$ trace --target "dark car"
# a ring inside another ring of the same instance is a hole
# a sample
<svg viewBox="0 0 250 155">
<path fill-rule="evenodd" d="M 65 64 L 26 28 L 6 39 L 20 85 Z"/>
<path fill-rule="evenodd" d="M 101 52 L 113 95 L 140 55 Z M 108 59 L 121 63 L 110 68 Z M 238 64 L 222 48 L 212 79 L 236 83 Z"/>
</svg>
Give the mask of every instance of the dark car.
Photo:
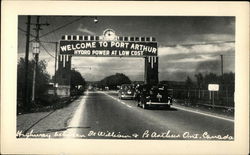
<svg viewBox="0 0 250 155">
<path fill-rule="evenodd" d="M 125 84 L 121 85 L 121 86 L 118 92 L 118 98 L 123 99 L 134 99 L 135 90 L 132 84 Z"/>
<path fill-rule="evenodd" d="M 137 104 L 139 107 L 143 107 L 141 108 L 146 109 L 150 107 L 157 106 L 162 106 L 169 109 L 172 104 L 172 99 L 168 93 L 166 86 L 160 85 L 153 86 L 149 85 L 141 85 L 143 86 L 138 86 L 136 87 L 135 100 L 139 103 Z"/>
</svg>

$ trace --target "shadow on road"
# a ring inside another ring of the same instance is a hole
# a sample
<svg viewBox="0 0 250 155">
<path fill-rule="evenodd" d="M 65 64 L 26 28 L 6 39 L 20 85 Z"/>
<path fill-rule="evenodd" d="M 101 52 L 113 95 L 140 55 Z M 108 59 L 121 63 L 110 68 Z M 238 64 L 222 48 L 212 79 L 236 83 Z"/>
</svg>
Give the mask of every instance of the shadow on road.
<svg viewBox="0 0 250 155">
<path fill-rule="evenodd" d="M 153 110 L 159 110 L 172 111 L 177 111 L 177 109 L 175 108 L 169 107 L 171 108 L 159 107 L 151 107 L 148 109 Z"/>
</svg>

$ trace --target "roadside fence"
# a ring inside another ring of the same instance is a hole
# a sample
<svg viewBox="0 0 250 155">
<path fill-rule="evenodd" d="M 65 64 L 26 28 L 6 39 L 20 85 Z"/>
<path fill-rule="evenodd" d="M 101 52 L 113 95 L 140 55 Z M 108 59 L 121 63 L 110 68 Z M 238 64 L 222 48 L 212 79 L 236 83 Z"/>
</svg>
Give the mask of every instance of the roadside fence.
<svg viewBox="0 0 250 155">
<path fill-rule="evenodd" d="M 215 91 L 211 91 L 199 89 L 168 89 L 169 94 L 175 99 L 178 100 L 182 100 L 190 104 L 200 104 L 215 107 L 221 107 L 234 108 L 234 90 L 230 90 L 226 89 L 226 90 Z"/>
</svg>

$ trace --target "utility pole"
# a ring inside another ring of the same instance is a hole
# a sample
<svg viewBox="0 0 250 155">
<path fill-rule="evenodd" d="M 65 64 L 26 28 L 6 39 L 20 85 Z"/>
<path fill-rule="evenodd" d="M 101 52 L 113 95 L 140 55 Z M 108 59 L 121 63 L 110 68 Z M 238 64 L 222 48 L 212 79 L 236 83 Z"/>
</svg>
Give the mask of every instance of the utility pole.
<svg viewBox="0 0 250 155">
<path fill-rule="evenodd" d="M 29 111 L 30 109 L 29 101 L 28 86 L 28 77 L 29 59 L 28 61 L 29 55 L 29 48 L 30 32 L 30 26 L 31 16 L 27 16 L 27 26 L 26 41 L 25 59 L 25 69 L 24 84 L 24 106 L 26 111 Z"/>
<path fill-rule="evenodd" d="M 57 90 L 56 85 L 56 80 L 57 82 L 56 78 L 56 74 L 57 62 L 57 54 L 58 42 L 55 42 L 55 48 L 56 46 L 55 51 L 55 69 L 54 73 L 55 71 L 54 76 L 54 94 L 56 97 L 57 93 L 56 90 L 57 92 L 56 88 Z"/>
<path fill-rule="evenodd" d="M 223 76 L 224 73 L 223 73 L 223 55 L 222 54 L 220 56 L 221 57 L 221 87 L 223 91 L 223 87 L 224 87 L 224 77 Z M 227 90 L 227 88 L 226 89 Z M 223 93 L 222 93 L 223 94 Z M 222 95 L 223 96 L 223 95 Z"/>
<path fill-rule="evenodd" d="M 42 25 L 46 25 L 48 26 L 47 22 L 46 24 L 40 24 L 39 22 L 40 18 L 41 17 L 37 16 L 36 24 L 32 24 L 37 26 L 36 27 L 36 28 L 33 29 L 36 30 L 36 35 L 35 42 L 33 48 L 33 54 L 35 62 L 34 67 L 33 75 L 32 88 L 32 103 L 36 102 L 35 101 L 35 88 L 36 80 L 37 68 L 39 60 L 40 45 L 39 38 L 39 31 L 42 29 L 40 28 Z"/>
<path fill-rule="evenodd" d="M 221 74 L 223 77 L 223 55 L 220 55 L 221 59 Z"/>
<path fill-rule="evenodd" d="M 32 89 L 32 103 L 36 102 L 35 101 L 35 85 L 36 81 L 37 65 L 39 60 L 39 56 L 38 54 L 40 49 L 39 48 L 39 36 L 40 26 L 39 21 L 40 17 L 38 15 L 37 17 L 36 26 L 35 31 L 36 29 L 36 36 L 35 41 L 36 41 L 35 45 L 36 43 L 35 47 L 33 47 L 34 49 L 33 54 L 35 63 L 34 66 L 33 74 Z"/>
</svg>

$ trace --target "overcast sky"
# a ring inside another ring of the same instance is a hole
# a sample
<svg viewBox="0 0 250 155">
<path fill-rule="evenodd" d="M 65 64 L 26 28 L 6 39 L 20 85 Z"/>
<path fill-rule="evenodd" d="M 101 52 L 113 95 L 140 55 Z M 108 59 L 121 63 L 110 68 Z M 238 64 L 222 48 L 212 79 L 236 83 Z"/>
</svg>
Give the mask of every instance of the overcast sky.
<svg viewBox="0 0 250 155">
<path fill-rule="evenodd" d="M 178 16 L 98 16 L 99 23 L 94 23 L 92 17 L 84 17 L 79 20 L 75 21 L 80 16 L 40 16 L 40 23 L 44 23 L 48 22 L 50 26 L 43 26 L 40 32 L 40 36 L 56 29 L 61 26 L 74 21 L 73 23 L 45 36 L 40 38 L 41 41 L 59 41 L 62 35 L 101 35 L 105 29 L 110 28 L 114 30 L 118 36 L 151 36 L 155 37 L 158 43 L 159 65 L 159 80 L 169 80 L 184 81 L 187 75 L 192 77 L 199 72 L 206 73 L 212 72 L 220 75 L 220 55 L 224 55 L 224 72 L 235 72 L 235 17 L 192 17 L 188 16 L 184 17 Z M 73 57 L 72 67 L 79 71 L 87 81 L 96 81 L 118 72 L 126 74 L 132 80 L 143 80 L 144 72 L 144 60 L 141 58 L 125 58 L 81 57 Z M 18 20 L 18 58 L 24 57 L 25 49 L 25 33 L 27 16 L 19 16 Z M 39 59 L 47 61 L 47 69 L 50 75 L 54 75 L 54 58 L 47 53 L 42 47 Z M 51 55 L 55 55 L 55 45 L 51 44 L 43 43 L 44 46 Z M 32 23 L 36 23 L 36 16 L 31 16 Z M 32 24 L 31 34 L 35 35 Z M 32 60 L 32 54 L 28 57 Z M 30 47 L 30 54 L 32 52 Z"/>
</svg>

